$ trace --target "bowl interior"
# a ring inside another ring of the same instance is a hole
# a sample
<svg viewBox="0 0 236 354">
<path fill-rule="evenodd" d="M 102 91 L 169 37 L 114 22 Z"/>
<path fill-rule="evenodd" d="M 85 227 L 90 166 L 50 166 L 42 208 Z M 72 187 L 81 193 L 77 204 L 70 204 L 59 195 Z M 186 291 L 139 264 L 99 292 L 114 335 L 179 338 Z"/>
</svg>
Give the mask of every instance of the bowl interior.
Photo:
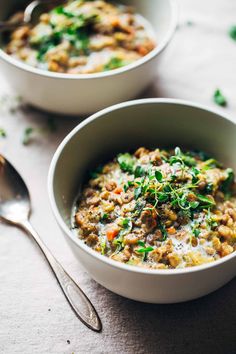
<svg viewBox="0 0 236 354">
<path fill-rule="evenodd" d="M 88 169 L 108 160 L 120 152 L 131 151 L 141 146 L 151 147 L 173 147 L 177 146 L 194 149 L 199 149 L 207 152 L 218 159 L 227 167 L 232 167 L 236 172 L 236 160 L 235 156 L 236 146 L 236 125 L 232 122 L 213 112 L 190 105 L 170 100 L 151 99 L 121 104 L 96 114 L 78 126 L 62 143 L 55 155 L 51 169 L 51 192 L 55 200 L 56 208 L 60 216 L 69 228 L 73 202 L 78 194 L 79 189 L 84 182 Z"/>
<path fill-rule="evenodd" d="M 121 3 L 133 6 L 135 7 L 136 11 L 146 18 L 151 24 L 155 32 L 158 43 L 165 40 L 168 36 L 172 24 L 174 25 L 173 21 L 175 10 L 174 5 L 176 0 L 150 0 L 146 1 L 142 0 L 118 0 L 117 3 Z M 30 1 L 28 0 L 1 0 L 0 5 L 0 20 L 5 20 L 12 14 L 13 14 L 20 9 L 23 10 Z M 2 35 L 1 37 L 1 43 L 2 41 Z"/>
</svg>

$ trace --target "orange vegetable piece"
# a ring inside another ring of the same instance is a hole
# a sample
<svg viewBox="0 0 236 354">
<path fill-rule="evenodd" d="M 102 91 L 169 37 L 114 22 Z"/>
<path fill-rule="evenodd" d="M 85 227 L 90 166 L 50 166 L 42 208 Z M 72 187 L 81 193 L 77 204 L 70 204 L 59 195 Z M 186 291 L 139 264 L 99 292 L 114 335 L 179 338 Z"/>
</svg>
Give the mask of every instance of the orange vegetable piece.
<svg viewBox="0 0 236 354">
<path fill-rule="evenodd" d="M 117 187 L 116 189 L 115 187 L 114 193 L 117 194 L 121 194 L 122 192 L 122 188 L 121 187 Z"/>
<path fill-rule="evenodd" d="M 106 234 L 108 241 L 113 241 L 116 236 L 118 235 L 119 231 L 119 229 L 117 228 L 114 228 L 107 230 Z"/>
<path fill-rule="evenodd" d="M 168 233 L 172 235 L 176 233 L 176 229 L 173 227 L 169 227 L 167 230 Z"/>
</svg>

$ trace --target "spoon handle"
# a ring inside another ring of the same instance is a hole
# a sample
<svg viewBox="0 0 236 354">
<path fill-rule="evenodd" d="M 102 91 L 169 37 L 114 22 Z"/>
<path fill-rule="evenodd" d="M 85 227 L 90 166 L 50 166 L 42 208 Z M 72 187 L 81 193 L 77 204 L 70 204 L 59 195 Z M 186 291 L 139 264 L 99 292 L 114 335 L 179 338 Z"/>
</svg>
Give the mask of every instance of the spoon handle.
<svg viewBox="0 0 236 354">
<path fill-rule="evenodd" d="M 9 20 L 7 21 L 0 21 L 0 32 L 6 31 L 10 31 L 13 30 L 18 27 L 24 24 L 24 14 L 21 12 L 17 13 Z"/>
<path fill-rule="evenodd" d="M 28 234 L 32 236 L 40 248 L 52 269 L 65 296 L 76 314 L 83 323 L 91 329 L 98 332 L 102 330 L 102 325 L 99 317 L 95 309 L 88 298 L 80 288 L 75 282 L 68 274 L 58 262 L 51 253 L 32 226 L 29 221 L 25 221 L 20 225 Z"/>
<path fill-rule="evenodd" d="M 17 23 L 5 22 L 1 22 L 0 20 L 0 32 L 9 31 L 13 30 L 22 24 L 24 23 Z"/>
</svg>

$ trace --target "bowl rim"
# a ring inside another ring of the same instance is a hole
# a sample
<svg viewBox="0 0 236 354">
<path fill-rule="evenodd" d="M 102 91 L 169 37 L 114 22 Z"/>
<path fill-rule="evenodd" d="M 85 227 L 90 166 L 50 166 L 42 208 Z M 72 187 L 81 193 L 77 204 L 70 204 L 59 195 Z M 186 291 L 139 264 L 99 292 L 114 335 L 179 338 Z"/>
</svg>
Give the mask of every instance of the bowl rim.
<svg viewBox="0 0 236 354">
<path fill-rule="evenodd" d="M 148 98 L 144 99 L 134 100 L 120 103 L 104 109 L 92 115 L 76 126 L 61 142 L 54 155 L 51 162 L 48 175 L 48 190 L 49 198 L 52 210 L 58 224 L 64 232 L 76 246 L 86 253 L 109 266 L 123 270 L 141 274 L 152 275 L 170 276 L 207 270 L 210 268 L 216 267 L 236 257 L 236 251 L 218 260 L 197 266 L 177 269 L 163 269 L 159 270 L 155 269 L 142 268 L 137 266 L 128 265 L 111 259 L 105 256 L 100 254 L 89 247 L 81 240 L 78 237 L 76 238 L 75 234 L 66 224 L 61 216 L 57 206 L 53 190 L 54 184 L 55 169 L 59 158 L 65 147 L 70 141 L 81 129 L 95 120 L 101 118 L 108 113 L 128 107 L 148 104 L 165 104 L 185 106 L 205 111 L 217 115 L 218 118 L 236 125 L 236 123 L 231 116 L 225 114 L 219 109 L 214 109 L 206 105 L 199 104 L 191 101 L 177 99 L 163 98 Z"/>
<path fill-rule="evenodd" d="M 141 66 L 155 58 L 159 54 L 165 49 L 170 42 L 174 34 L 177 27 L 178 19 L 178 7 L 177 0 L 166 0 L 170 2 L 171 12 L 171 18 L 168 31 L 162 40 L 161 39 L 160 45 L 156 46 L 152 51 L 143 57 L 130 64 L 120 68 L 104 72 L 87 74 L 77 74 L 57 73 L 44 70 L 31 66 L 13 57 L 8 54 L 0 47 L 0 59 L 4 60 L 17 68 L 27 72 L 33 74 L 48 78 L 57 79 L 67 79 L 76 80 L 80 79 L 84 80 L 91 79 L 98 79 L 102 78 L 111 77 L 131 71 Z"/>
</svg>

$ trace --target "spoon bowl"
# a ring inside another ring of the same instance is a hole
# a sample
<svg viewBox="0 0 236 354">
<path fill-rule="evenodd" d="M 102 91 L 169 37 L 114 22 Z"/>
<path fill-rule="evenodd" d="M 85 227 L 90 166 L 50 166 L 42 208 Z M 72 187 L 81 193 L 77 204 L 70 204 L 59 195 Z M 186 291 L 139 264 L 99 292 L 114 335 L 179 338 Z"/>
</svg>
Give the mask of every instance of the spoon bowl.
<svg viewBox="0 0 236 354">
<path fill-rule="evenodd" d="M 0 192 L 0 217 L 6 221 L 14 224 L 18 224 L 28 219 L 30 212 L 31 207 L 30 202 L 30 198 L 28 190 L 23 180 L 12 165 L 0 154 L 0 183 L 1 187 Z"/>
</svg>

